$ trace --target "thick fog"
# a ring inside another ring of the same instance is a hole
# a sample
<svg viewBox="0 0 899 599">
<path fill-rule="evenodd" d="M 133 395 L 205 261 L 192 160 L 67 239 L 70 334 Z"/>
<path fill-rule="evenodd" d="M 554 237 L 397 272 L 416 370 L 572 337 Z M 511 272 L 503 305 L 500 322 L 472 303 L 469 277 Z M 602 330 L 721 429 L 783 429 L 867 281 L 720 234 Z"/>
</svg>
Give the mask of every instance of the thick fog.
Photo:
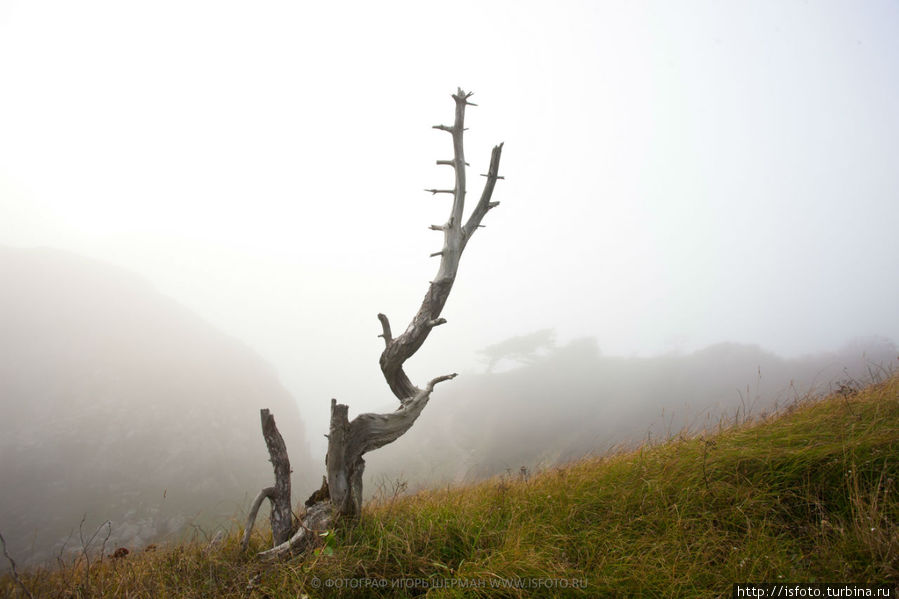
<svg viewBox="0 0 899 599">
<path fill-rule="evenodd" d="M 712 435 L 723 427 L 776 414 L 804 399 L 837 390 L 848 393 L 869 382 L 883 380 L 895 369 L 899 347 L 883 339 L 867 339 L 836 350 L 787 360 L 755 346 L 728 343 L 718 344 L 693 353 L 629 358 L 602 355 L 594 338 L 576 339 L 562 346 L 542 342 L 546 336 L 527 335 L 496 345 L 488 357 L 506 366 L 503 371 L 477 374 L 441 392 L 441 400 L 432 402 L 407 435 L 368 458 L 367 474 L 373 483 L 366 491 L 373 497 L 388 494 L 401 482 L 411 490 L 443 483 L 469 482 L 491 476 L 534 472 L 584 457 L 629 449 L 640 443 L 656 443 L 684 435 Z"/>
<path fill-rule="evenodd" d="M 456 86 L 475 92 L 465 121 L 470 203 L 479 196 L 492 145 L 505 142 L 493 209 L 468 246 L 440 326 L 406 367 L 414 383 L 455 371 L 462 375 L 434 391 L 429 411 L 464 392 L 491 401 L 473 382 L 485 382 L 508 402 L 521 381 L 503 391 L 503 363 L 487 378 L 484 348 L 536 331 L 551 330 L 555 349 L 592 338 L 604 372 L 614 372 L 614 356 L 631 366 L 659 355 L 687 357 L 719 342 L 746 344 L 780 356 L 777 392 L 803 356 L 844 350 L 854 339 L 880 337 L 879 348 L 899 339 L 899 145 L 899 4 L 884 2 L 477 2 L 435 3 L 7 2 L 0 5 L 0 245 L 15 249 L 52 248 L 125 269 L 258 356 L 296 401 L 312 458 L 323 457 L 330 397 L 350 405 L 351 414 L 396 406 L 379 370 L 378 312 L 386 313 L 398 332 L 407 326 L 435 273 L 442 236 L 427 227 L 447 220 L 450 201 L 422 190 L 452 186 L 450 169 L 434 163 L 452 157 L 449 137 L 431 126 L 451 123 Z M 685 398 L 665 396 L 644 412 L 655 417 L 663 405 L 682 406 Z M 597 394 L 628 387 L 616 382 L 576 387 Z M 748 382 L 742 370 L 734 383 L 716 382 L 714 389 L 741 389 Z M 583 431 L 600 448 L 621 440 Z M 7 386 L 3 403 L 17 401 Z"/>
<path fill-rule="evenodd" d="M 0 476 L 0 530 L 22 564 L 50 559 L 85 516 L 86 535 L 106 519 L 114 523 L 109 542 L 138 548 L 165 535 L 176 535 L 190 523 L 206 527 L 227 525 L 272 478 L 260 433 L 259 408 L 271 408 L 289 445 L 298 488 L 313 485 L 321 459 L 311 460 L 300 412 L 270 366 L 241 342 L 221 332 L 171 299 L 156 293 L 140 276 L 59 250 L 20 250 L 0 247 L 0 278 L 5 286 L 0 297 Z M 77 547 L 80 534 L 69 539 L 69 550 Z"/>
</svg>

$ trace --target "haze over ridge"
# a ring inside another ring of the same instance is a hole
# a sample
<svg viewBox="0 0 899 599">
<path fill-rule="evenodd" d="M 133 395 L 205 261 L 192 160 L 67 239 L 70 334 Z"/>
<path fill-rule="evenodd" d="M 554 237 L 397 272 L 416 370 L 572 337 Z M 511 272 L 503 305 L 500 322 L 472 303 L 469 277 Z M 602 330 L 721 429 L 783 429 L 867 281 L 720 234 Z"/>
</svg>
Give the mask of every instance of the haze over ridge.
<svg viewBox="0 0 899 599">
<path fill-rule="evenodd" d="M 0 279 L 5 283 L 0 299 L 0 477 L 5 491 L 0 495 L 0 528 L 18 561 L 25 564 L 52 559 L 69 533 L 86 514 L 86 536 L 105 519 L 113 520 L 111 543 L 136 548 L 180 532 L 193 521 L 209 526 L 224 524 L 246 507 L 247 497 L 272 482 L 259 425 L 259 409 L 271 408 L 290 448 L 298 488 L 308 486 L 315 479 L 300 412 L 270 366 L 238 341 L 222 333 L 129 272 L 58 250 L 23 250 L 0 247 Z"/>
</svg>

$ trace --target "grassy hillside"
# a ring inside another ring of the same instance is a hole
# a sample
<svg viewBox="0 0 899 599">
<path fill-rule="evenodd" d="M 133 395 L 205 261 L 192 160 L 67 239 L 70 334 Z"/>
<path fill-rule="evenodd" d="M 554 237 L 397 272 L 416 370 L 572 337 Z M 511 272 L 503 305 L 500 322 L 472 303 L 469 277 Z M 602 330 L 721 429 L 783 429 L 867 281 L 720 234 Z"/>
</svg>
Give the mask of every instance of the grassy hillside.
<svg viewBox="0 0 899 599">
<path fill-rule="evenodd" d="M 134 553 L 123 559 L 94 560 L 88 573 L 83 561 L 52 571 L 27 572 L 20 577 L 35 596 L 84 597 L 257 597 L 504 596 L 616 596 L 703 597 L 729 595 L 733 581 L 899 583 L 899 504 L 895 482 L 899 479 L 899 377 L 874 386 L 792 406 L 780 415 L 758 418 L 754 423 L 726 426 L 700 437 L 680 438 L 607 457 L 593 458 L 531 476 L 519 472 L 471 486 L 439 489 L 371 504 L 359 525 L 337 527 L 314 553 L 267 566 L 237 552 L 237 532 L 215 547 L 193 543 Z M 13 595 L 19 592 L 8 577 L 0 588 Z M 256 551 L 266 547 L 267 541 L 258 535 L 252 542 Z M 465 582 L 485 585 L 481 588 L 458 588 Z M 512 586 L 503 587 L 503 579 L 512 579 Z"/>
</svg>

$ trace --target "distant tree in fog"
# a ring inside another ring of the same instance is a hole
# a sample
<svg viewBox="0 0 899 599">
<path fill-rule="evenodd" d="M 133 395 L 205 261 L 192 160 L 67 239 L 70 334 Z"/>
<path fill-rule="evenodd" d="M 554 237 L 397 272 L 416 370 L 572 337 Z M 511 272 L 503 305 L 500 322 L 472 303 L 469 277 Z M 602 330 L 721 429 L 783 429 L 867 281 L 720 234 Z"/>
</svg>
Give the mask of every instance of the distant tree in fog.
<svg viewBox="0 0 899 599">
<path fill-rule="evenodd" d="M 503 360 L 509 360 L 524 364 L 534 363 L 540 356 L 540 350 L 550 351 L 555 347 L 555 333 L 553 329 L 542 329 L 526 335 L 512 337 L 498 343 L 490 345 L 477 352 L 488 360 L 487 372 L 492 372 L 496 365 Z"/>
</svg>

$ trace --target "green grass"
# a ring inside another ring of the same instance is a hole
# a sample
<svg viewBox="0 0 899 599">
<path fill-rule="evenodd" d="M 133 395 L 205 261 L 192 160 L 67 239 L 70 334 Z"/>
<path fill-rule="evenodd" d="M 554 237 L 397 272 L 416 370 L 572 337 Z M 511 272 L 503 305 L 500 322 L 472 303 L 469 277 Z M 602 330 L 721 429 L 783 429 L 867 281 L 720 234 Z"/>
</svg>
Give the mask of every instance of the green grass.
<svg viewBox="0 0 899 599">
<path fill-rule="evenodd" d="M 268 565 L 238 551 L 238 531 L 210 552 L 202 544 L 190 543 L 93 563 L 88 573 L 83 561 L 63 567 L 20 573 L 21 580 L 38 597 L 413 597 L 634 596 L 667 597 L 729 596 L 734 581 L 899 583 L 899 506 L 895 481 L 899 479 L 899 377 L 859 391 L 796 404 L 780 414 L 701 436 L 678 438 L 610 456 L 587 459 L 529 477 L 506 477 L 468 486 L 437 489 L 369 504 L 359 523 L 340 523 L 320 550 Z M 520 578 L 525 585 L 544 579 L 568 582 L 568 588 L 491 588 L 501 580 Z M 477 581 L 483 588 L 437 587 L 445 581 Z M 0 590 L 15 596 L 20 591 L 8 576 L 0 580 Z M 250 544 L 253 552 L 269 547 L 269 541 L 257 533 Z M 326 588 L 324 584 L 345 580 L 357 588 Z M 384 580 L 388 588 L 374 588 L 359 579 Z M 436 582 L 435 588 L 426 588 L 415 579 Z M 390 588 L 406 579 L 411 588 Z"/>
</svg>

